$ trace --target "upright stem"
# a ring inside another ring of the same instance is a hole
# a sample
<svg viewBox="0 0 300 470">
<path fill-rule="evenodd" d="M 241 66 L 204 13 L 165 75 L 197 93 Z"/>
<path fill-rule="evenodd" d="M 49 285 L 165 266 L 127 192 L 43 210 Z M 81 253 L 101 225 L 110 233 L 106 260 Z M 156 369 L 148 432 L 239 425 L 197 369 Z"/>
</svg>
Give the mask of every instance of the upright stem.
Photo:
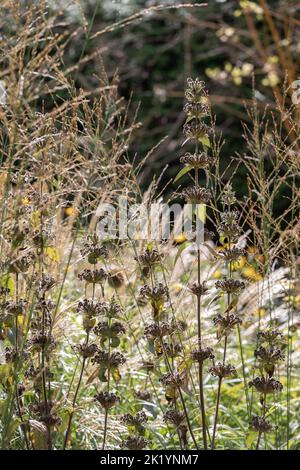
<svg viewBox="0 0 300 470">
<path fill-rule="evenodd" d="M 263 400 L 263 413 L 262 417 L 265 418 L 266 410 L 266 393 L 264 393 Z M 260 431 L 258 435 L 257 443 L 256 446 L 256 450 L 259 450 L 260 440 L 261 440 L 262 432 Z"/>
<path fill-rule="evenodd" d="M 74 409 L 76 405 L 77 396 L 79 392 L 80 387 L 84 371 L 86 359 L 85 356 L 83 359 L 81 368 L 79 378 L 77 385 L 72 403 L 72 408 L 73 408 L 70 414 L 64 440 L 63 450 L 65 450 L 68 442 L 68 439 L 71 428 L 73 416 L 75 411 L 74 410 Z M 89 335 L 88 331 L 87 333 L 86 340 L 85 344 L 88 345 Z"/>
<path fill-rule="evenodd" d="M 199 362 L 198 366 L 199 388 L 199 393 L 201 413 L 202 434 L 204 450 L 207 450 L 206 420 L 205 408 L 204 397 L 203 374 L 203 363 Z M 197 316 L 198 338 L 198 346 L 200 350 L 202 346 L 201 325 L 201 297 L 199 294 L 197 297 Z M 199 286 L 201 282 L 201 256 L 199 244 L 198 232 L 196 235 L 197 251 L 197 279 Z M 195 169 L 195 182 L 196 186 L 199 186 L 199 178 L 198 169 Z M 196 218 L 198 217 L 197 210 L 196 212 Z M 198 224 L 196 219 L 196 229 Z"/>
<path fill-rule="evenodd" d="M 211 450 L 215 449 L 214 448 L 215 439 L 217 424 L 218 422 L 219 408 L 221 393 L 222 377 L 219 377 L 216 406 L 214 422 L 213 432 L 211 444 Z M 223 366 L 224 366 L 226 358 L 227 346 L 227 336 L 225 336 L 224 346 L 223 359 Z"/>
</svg>

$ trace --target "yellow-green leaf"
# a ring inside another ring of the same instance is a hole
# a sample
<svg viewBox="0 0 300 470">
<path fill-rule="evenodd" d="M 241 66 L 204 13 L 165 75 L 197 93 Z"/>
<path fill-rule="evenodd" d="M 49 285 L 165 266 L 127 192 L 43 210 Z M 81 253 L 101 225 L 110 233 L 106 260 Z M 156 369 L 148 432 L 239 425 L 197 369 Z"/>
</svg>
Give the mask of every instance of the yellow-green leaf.
<svg viewBox="0 0 300 470">
<path fill-rule="evenodd" d="M 193 168 L 189 165 L 188 165 L 184 167 L 179 171 L 179 172 L 175 178 L 174 181 L 174 183 L 178 181 L 180 179 Z"/>
<path fill-rule="evenodd" d="M 202 137 L 198 139 L 200 143 L 201 143 L 205 146 L 210 148 L 210 142 L 208 136 L 203 136 L 205 137 Z"/>
<path fill-rule="evenodd" d="M 48 256 L 50 260 L 56 263 L 58 263 L 60 261 L 60 257 L 57 249 L 53 247 L 46 247 L 45 250 L 46 255 Z"/>
</svg>

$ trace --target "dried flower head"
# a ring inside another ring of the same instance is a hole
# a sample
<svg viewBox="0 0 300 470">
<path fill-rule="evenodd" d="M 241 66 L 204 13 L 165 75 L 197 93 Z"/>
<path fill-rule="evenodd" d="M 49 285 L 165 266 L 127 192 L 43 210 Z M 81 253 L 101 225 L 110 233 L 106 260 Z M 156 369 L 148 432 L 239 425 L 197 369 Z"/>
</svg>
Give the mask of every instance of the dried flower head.
<svg viewBox="0 0 300 470">
<path fill-rule="evenodd" d="M 38 279 L 38 290 L 42 295 L 46 293 L 48 291 L 56 284 L 55 279 L 51 276 L 49 276 L 44 273 L 42 273 L 42 274 Z"/>
<path fill-rule="evenodd" d="M 205 360 L 210 359 L 210 360 L 214 359 L 213 349 L 209 347 L 205 348 L 202 348 L 195 350 L 192 351 L 190 355 L 192 361 L 200 363 L 200 364 L 204 362 Z"/>
<path fill-rule="evenodd" d="M 212 129 L 208 125 L 203 122 L 199 122 L 198 120 L 194 120 L 190 122 L 185 123 L 183 127 L 183 132 L 186 138 L 189 139 L 193 139 L 197 141 L 198 141 L 208 136 L 208 134 L 212 132 Z"/>
<path fill-rule="evenodd" d="M 185 92 L 185 96 L 187 100 L 188 101 L 192 103 L 200 103 L 203 101 L 203 97 L 207 96 L 207 92 L 205 88 L 205 83 L 197 78 L 196 79 L 188 78 L 187 80 L 187 84 Z"/>
<path fill-rule="evenodd" d="M 213 318 L 213 320 L 214 324 L 218 327 L 218 331 L 217 335 L 219 339 L 220 338 L 224 336 L 228 336 L 232 330 L 236 326 L 241 324 L 242 322 L 240 318 L 237 315 L 233 314 L 221 315 L 223 314 L 218 314 L 217 316 Z"/>
<path fill-rule="evenodd" d="M 148 442 L 144 437 L 140 436 L 130 436 L 123 440 L 121 446 L 122 448 L 126 448 L 130 450 L 143 450 L 148 444 Z"/>
<path fill-rule="evenodd" d="M 78 354 L 84 358 L 89 358 L 93 357 L 98 350 L 98 348 L 96 344 L 92 343 L 93 344 L 82 344 L 74 346 L 74 348 L 78 353 Z"/>
<path fill-rule="evenodd" d="M 282 350 L 278 348 L 274 347 L 267 348 L 262 346 L 259 347 L 259 348 L 254 351 L 254 356 L 257 358 L 260 365 L 268 373 L 270 377 L 273 375 L 275 369 L 275 365 L 279 362 L 284 360 L 285 356 Z"/>
<path fill-rule="evenodd" d="M 184 413 L 177 410 L 169 410 L 164 414 L 163 419 L 166 423 L 169 423 L 175 426 L 176 428 L 182 424 L 185 420 L 185 415 Z"/>
<path fill-rule="evenodd" d="M 175 325 L 164 321 L 159 323 L 155 322 L 150 324 L 145 327 L 144 331 L 144 335 L 148 338 L 154 339 L 155 338 L 161 338 L 165 336 L 171 335 L 175 330 Z"/>
<path fill-rule="evenodd" d="M 180 373 L 177 371 L 172 371 L 174 372 L 170 372 L 163 374 L 159 380 L 164 386 L 173 385 L 179 387 L 181 387 L 184 383 L 184 375 Z"/>
<path fill-rule="evenodd" d="M 253 387 L 259 392 L 263 394 L 268 394 L 273 393 L 276 391 L 280 391 L 283 389 L 283 385 L 277 380 L 273 378 L 257 377 L 250 381 L 249 383 L 249 387 Z"/>
<path fill-rule="evenodd" d="M 230 206 L 236 203 L 237 201 L 235 196 L 235 192 L 233 191 L 232 186 L 229 182 L 223 190 L 221 198 L 221 201 L 228 206 Z"/>
<path fill-rule="evenodd" d="M 49 353 L 56 347 L 56 343 L 52 334 L 47 334 L 40 331 L 41 332 L 36 332 L 29 341 L 28 345 L 30 349 L 37 352 L 44 351 L 47 353 Z"/>
<path fill-rule="evenodd" d="M 229 279 L 225 278 L 223 279 L 225 280 L 220 280 L 216 282 L 215 286 L 223 291 L 229 294 L 238 294 L 241 290 L 245 288 L 245 283 L 241 281 L 230 278 Z"/>
<path fill-rule="evenodd" d="M 195 204 L 208 204 L 211 199 L 211 193 L 209 189 L 200 187 L 198 186 L 194 186 L 184 189 L 181 194 L 181 195 L 188 203 Z"/>
<path fill-rule="evenodd" d="M 271 346 L 280 345 L 284 343 L 284 341 L 283 334 L 276 328 L 270 328 L 268 329 L 259 331 L 257 334 L 258 342 L 259 340 L 260 344 L 266 343 Z"/>
<path fill-rule="evenodd" d="M 121 416 L 120 421 L 124 424 L 130 426 L 134 426 L 138 428 L 143 424 L 144 424 L 148 421 L 148 417 L 144 411 L 139 411 L 134 415 L 127 413 Z"/>
<path fill-rule="evenodd" d="M 92 360 L 92 364 L 96 363 L 104 366 L 107 368 L 111 367 L 113 368 L 118 367 L 126 362 L 126 359 L 124 355 L 118 351 L 115 351 L 111 353 L 108 352 L 103 350 L 98 350 L 93 359 Z"/>
<path fill-rule="evenodd" d="M 227 211 L 221 214 L 221 221 L 217 228 L 218 231 L 220 235 L 229 239 L 232 243 L 236 242 L 241 233 L 241 229 L 237 222 L 238 220 L 239 215 L 238 211 L 234 210 L 230 210 L 232 211 Z"/>
<path fill-rule="evenodd" d="M 222 250 L 221 249 L 218 253 L 219 256 L 224 259 L 224 261 L 230 262 L 238 260 L 245 252 L 246 251 L 238 247 L 231 247 L 233 248 Z"/>
<path fill-rule="evenodd" d="M 98 323 L 93 330 L 96 335 L 99 336 L 106 338 L 110 338 L 124 334 L 126 330 L 122 323 L 118 322 L 112 322 L 110 325 L 108 322 L 104 321 Z"/>
<path fill-rule="evenodd" d="M 168 288 L 161 283 L 159 283 L 153 287 L 148 285 L 144 285 L 140 290 L 140 296 L 149 299 L 153 310 L 153 316 L 156 321 L 162 311 L 165 301 L 168 300 L 169 293 Z"/>
<path fill-rule="evenodd" d="M 205 281 L 202 283 L 195 282 L 190 285 L 189 286 L 189 291 L 191 292 L 198 297 L 200 297 L 206 294 L 209 290 Z"/>
<path fill-rule="evenodd" d="M 148 268 L 153 268 L 153 267 L 161 265 L 164 259 L 164 255 L 160 253 L 157 249 L 150 249 L 148 248 L 145 250 L 139 255 L 134 258 L 140 265 L 143 268 L 147 267 Z"/>
<path fill-rule="evenodd" d="M 184 106 L 183 110 L 187 115 L 190 121 L 192 119 L 196 119 L 198 120 L 203 118 L 209 115 L 210 107 L 207 100 L 205 103 L 204 98 L 203 97 L 202 102 L 187 102 Z"/>
<path fill-rule="evenodd" d="M 0 306 L 0 311 L 4 311 L 8 314 L 14 316 L 23 315 L 25 312 L 27 304 L 27 301 L 23 299 L 19 299 L 17 302 L 7 301 L 1 303 Z"/>
<path fill-rule="evenodd" d="M 86 315 L 91 318 L 97 317 L 103 313 L 103 303 L 96 300 L 90 300 L 85 298 L 84 300 L 80 301 L 79 302 L 77 308 L 77 312 Z"/>
<path fill-rule="evenodd" d="M 96 264 L 99 260 L 101 258 L 107 255 L 107 247 L 101 243 L 97 235 L 93 234 L 93 235 L 89 236 L 85 242 L 81 251 L 81 255 L 84 257 L 87 256 L 88 258 L 88 262 L 91 264 Z"/>
<path fill-rule="evenodd" d="M 277 428 L 276 427 L 270 424 L 264 417 L 260 416 L 256 416 L 252 418 L 250 424 L 250 429 L 251 429 L 260 433 L 268 433 L 273 431 Z"/>
<path fill-rule="evenodd" d="M 123 312 L 123 310 L 120 304 L 116 302 L 114 295 L 110 300 L 109 302 L 103 302 L 99 303 L 99 313 L 109 319 L 114 318 L 118 318 Z"/>
<path fill-rule="evenodd" d="M 95 395 L 94 396 L 94 401 L 98 402 L 105 410 L 111 409 L 113 407 L 120 401 L 120 398 L 114 393 L 109 392 L 105 391 L 106 392 L 101 392 Z"/>
<path fill-rule="evenodd" d="M 197 169 L 203 169 L 207 168 L 213 164 L 214 162 L 214 158 L 210 156 L 205 153 L 196 153 L 192 154 L 188 152 L 185 155 L 180 158 L 180 162 L 192 168 Z"/>
<path fill-rule="evenodd" d="M 101 284 L 106 280 L 107 276 L 108 276 L 106 271 L 102 268 L 93 270 L 88 269 L 84 269 L 81 273 L 78 274 L 78 278 L 83 281 L 84 281 L 88 284 Z"/>
<path fill-rule="evenodd" d="M 219 362 L 210 368 L 209 371 L 211 374 L 211 375 L 216 377 L 223 378 L 231 376 L 236 375 L 236 371 L 235 367 L 228 363 L 223 365 L 221 362 Z"/>
</svg>

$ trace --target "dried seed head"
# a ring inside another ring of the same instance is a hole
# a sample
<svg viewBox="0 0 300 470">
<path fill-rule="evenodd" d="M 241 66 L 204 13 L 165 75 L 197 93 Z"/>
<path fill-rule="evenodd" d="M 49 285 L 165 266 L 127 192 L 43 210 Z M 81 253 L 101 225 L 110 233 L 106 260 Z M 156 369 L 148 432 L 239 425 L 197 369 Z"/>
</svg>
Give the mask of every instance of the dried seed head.
<svg viewBox="0 0 300 470">
<path fill-rule="evenodd" d="M 0 297 L 4 297 L 10 294 L 10 289 L 6 287 L 0 286 Z"/>
<path fill-rule="evenodd" d="M 207 348 L 203 348 L 195 350 L 192 351 L 190 356 L 191 356 L 192 361 L 197 362 L 201 364 L 206 360 L 209 359 L 211 360 L 214 359 L 213 349 L 208 347 Z"/>
<path fill-rule="evenodd" d="M 194 119 L 200 120 L 201 119 L 209 115 L 210 108 L 208 102 L 204 102 L 204 100 L 201 102 L 187 102 L 184 106 L 183 110 L 188 116 L 189 120 Z"/>
<path fill-rule="evenodd" d="M 102 268 L 93 270 L 88 269 L 84 269 L 78 276 L 79 279 L 86 282 L 88 284 L 101 284 L 106 280 L 107 276 L 107 272 Z"/>
<path fill-rule="evenodd" d="M 74 348 L 78 353 L 78 354 L 84 358 L 88 358 L 93 357 L 98 350 L 98 349 L 97 345 L 92 343 L 93 344 L 82 344 L 74 346 Z"/>
<path fill-rule="evenodd" d="M 116 394 L 112 393 L 105 391 L 107 392 L 101 392 L 95 395 L 94 396 L 94 401 L 98 402 L 103 408 L 107 410 L 110 409 L 116 405 L 120 400 L 120 399 Z"/>
<path fill-rule="evenodd" d="M 168 288 L 161 283 L 160 283 L 153 287 L 146 285 L 144 285 L 140 290 L 140 295 L 152 301 L 157 302 L 163 302 L 168 299 L 168 292 L 169 294 Z"/>
<path fill-rule="evenodd" d="M 93 318 L 98 316 L 102 314 L 103 312 L 103 303 L 99 302 L 95 300 L 90 300 L 85 298 L 84 300 L 80 301 L 79 302 L 77 308 L 77 312 L 86 315 L 90 318 Z"/>
<path fill-rule="evenodd" d="M 81 251 L 81 255 L 85 257 L 86 255 L 88 258 L 88 262 L 91 264 L 97 264 L 98 260 L 103 257 L 107 255 L 107 247 L 101 244 L 100 240 L 96 234 L 92 234 L 94 235 L 89 236 L 85 242 Z"/>
<path fill-rule="evenodd" d="M 184 381 L 184 376 L 177 371 L 173 371 L 175 372 L 170 372 L 163 374 L 161 378 L 159 380 L 164 386 L 173 385 L 181 387 L 183 385 Z"/>
<path fill-rule="evenodd" d="M 114 322 L 110 324 L 109 323 L 104 321 L 105 322 L 99 322 L 95 327 L 93 331 L 98 336 L 109 338 L 113 337 L 114 336 L 118 336 L 125 333 L 125 327 L 119 322 Z"/>
<path fill-rule="evenodd" d="M 17 351 L 16 348 L 12 347 L 6 347 L 4 352 L 5 360 L 6 363 L 12 363 L 18 358 L 21 356 L 20 351 Z M 23 362 L 29 359 L 30 356 L 29 353 L 24 350 L 22 352 L 22 360 Z"/>
<path fill-rule="evenodd" d="M 152 268 L 156 266 L 161 265 L 164 259 L 164 255 L 160 253 L 159 253 L 157 249 L 153 249 L 151 250 L 147 248 L 145 251 L 144 251 L 139 255 L 133 258 L 139 263 L 139 264 L 142 268 L 149 267 L 147 268 Z"/>
<path fill-rule="evenodd" d="M 194 120 L 183 125 L 183 132 L 186 138 L 188 139 L 192 139 L 198 141 L 208 136 L 208 134 L 212 132 L 212 128 L 203 122 L 199 122 L 198 120 Z"/>
<path fill-rule="evenodd" d="M 208 204 L 211 198 L 211 194 L 210 190 L 206 188 L 202 188 L 198 186 L 193 186 L 195 187 L 190 187 L 183 190 L 181 194 L 181 195 L 188 203 L 193 204 Z"/>
<path fill-rule="evenodd" d="M 267 348 L 262 346 L 259 347 L 259 348 L 254 351 L 254 355 L 258 360 L 263 367 L 268 369 L 273 367 L 277 363 L 285 359 L 285 356 L 281 349 L 274 347 Z"/>
<path fill-rule="evenodd" d="M 230 364 L 224 364 L 224 365 L 220 362 L 210 368 L 209 371 L 211 374 L 211 375 L 216 377 L 223 378 L 231 376 L 236 375 L 236 371 L 235 367 Z"/>
<path fill-rule="evenodd" d="M 215 285 L 216 287 L 229 294 L 238 294 L 241 290 L 245 288 L 245 283 L 241 281 L 229 278 L 230 279 L 224 278 L 224 280 L 217 281 Z"/>
<path fill-rule="evenodd" d="M 277 380 L 273 378 L 257 377 L 255 378 L 249 382 L 249 387 L 253 387 L 259 392 L 263 394 L 268 394 L 272 393 L 276 391 L 280 391 L 283 389 L 283 385 Z"/>
<path fill-rule="evenodd" d="M 228 211 L 221 214 L 221 221 L 217 228 L 218 231 L 220 235 L 229 239 L 232 243 L 237 241 L 237 240 L 241 233 L 241 229 L 238 224 L 238 219 L 239 215 L 238 211 L 234 210 L 230 211 Z"/>
<path fill-rule="evenodd" d="M 36 275 L 38 286 L 37 284 L 37 289 L 40 297 L 43 297 L 47 291 L 49 291 L 55 284 L 55 279 L 51 276 L 49 276 L 44 273 L 43 273 L 38 279 Z"/>
<path fill-rule="evenodd" d="M 223 191 L 223 193 L 221 197 L 221 201 L 228 206 L 230 206 L 236 203 L 237 201 L 235 195 L 235 194 L 230 183 L 228 184 L 227 184 Z"/>
<path fill-rule="evenodd" d="M 205 281 L 202 283 L 195 282 L 188 286 L 190 291 L 191 292 L 198 297 L 200 297 L 206 294 L 207 294 L 208 290 L 209 290 Z"/>
<path fill-rule="evenodd" d="M 197 169 L 205 169 L 211 166 L 214 162 L 215 161 L 213 157 L 211 157 L 204 153 L 198 153 L 192 154 L 188 152 L 185 155 L 180 158 L 180 162 L 192 168 Z"/>
<path fill-rule="evenodd" d="M 195 103 L 199 103 L 203 102 L 203 97 L 207 97 L 207 92 L 205 88 L 205 83 L 197 78 L 196 79 L 188 78 L 187 80 L 187 84 L 185 92 L 185 96 L 188 101 L 188 102 Z"/>
<path fill-rule="evenodd" d="M 165 353 L 168 357 L 174 358 L 178 356 L 182 351 L 182 346 L 178 343 L 173 343 L 169 344 L 165 342 L 161 345 L 161 340 L 156 339 L 155 342 L 155 351 L 158 356 L 160 356 Z"/>
<path fill-rule="evenodd" d="M 129 436 L 129 437 L 122 441 L 121 447 L 124 448 L 126 448 L 130 450 L 143 450 L 148 444 L 148 442 L 144 437 L 140 436 Z"/>
<path fill-rule="evenodd" d="M 250 423 L 250 427 L 251 429 L 260 433 L 268 433 L 273 431 L 276 430 L 276 427 L 267 422 L 265 418 L 261 416 L 256 416 L 254 417 L 253 417 Z"/>
<path fill-rule="evenodd" d="M 127 413 L 121 416 L 120 421 L 124 424 L 130 426 L 140 427 L 141 425 L 146 423 L 148 421 L 148 417 L 144 411 L 139 411 L 134 415 Z"/>
<path fill-rule="evenodd" d="M 170 423 L 176 427 L 176 428 L 182 424 L 184 422 L 185 418 L 185 414 L 177 410 L 169 410 L 164 414 L 163 419 L 166 423 Z"/>
<path fill-rule="evenodd" d="M 218 327 L 218 338 L 220 338 L 224 336 L 228 336 L 233 329 L 238 325 L 239 325 L 243 322 L 241 320 L 237 315 L 233 314 L 229 314 L 225 315 L 218 314 L 217 316 L 213 318 L 214 325 Z"/>
<path fill-rule="evenodd" d="M 103 302 L 99 303 L 99 313 L 107 318 L 111 319 L 112 318 L 118 318 L 123 312 L 123 310 L 121 306 L 116 301 L 114 295 L 109 302 Z"/>
<path fill-rule="evenodd" d="M 260 343 L 261 344 L 266 343 L 271 346 L 278 346 L 284 344 L 284 339 L 282 334 L 278 329 L 274 328 L 269 328 L 269 329 L 261 331 L 258 332 L 257 336 Z"/>
<path fill-rule="evenodd" d="M 0 305 L 0 311 L 4 311 L 8 314 L 13 316 L 24 315 L 26 308 L 27 304 L 27 300 L 21 299 L 16 302 L 8 301 L 2 302 Z"/>
<path fill-rule="evenodd" d="M 108 368 L 111 367 L 118 367 L 126 362 L 126 360 L 125 356 L 121 353 L 117 351 L 111 352 L 113 353 L 108 353 L 107 351 L 101 350 L 96 353 L 94 358 L 92 359 L 92 363 L 94 364 L 96 363 L 104 366 Z"/>
<path fill-rule="evenodd" d="M 36 332 L 32 337 L 28 343 L 30 349 L 34 351 L 40 352 L 43 350 L 47 353 L 51 352 L 56 346 L 56 343 L 52 334 L 46 334 L 42 332 Z"/>
<path fill-rule="evenodd" d="M 219 251 L 218 254 L 219 255 L 226 261 L 230 262 L 238 260 L 245 252 L 246 251 L 242 249 L 237 247 L 232 247 L 232 248 Z"/>
<path fill-rule="evenodd" d="M 160 322 L 159 324 L 155 322 L 146 326 L 144 330 L 144 336 L 151 339 L 157 338 L 161 338 L 165 336 L 171 335 L 175 331 L 174 328 L 174 324 L 173 324 L 166 322 Z"/>
</svg>

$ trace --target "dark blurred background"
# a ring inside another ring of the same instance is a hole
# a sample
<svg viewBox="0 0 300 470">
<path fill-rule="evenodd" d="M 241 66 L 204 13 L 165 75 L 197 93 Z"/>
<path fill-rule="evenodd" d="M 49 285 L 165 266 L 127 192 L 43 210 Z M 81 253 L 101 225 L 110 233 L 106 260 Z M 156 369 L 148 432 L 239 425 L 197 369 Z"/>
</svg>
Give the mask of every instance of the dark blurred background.
<svg viewBox="0 0 300 470">
<path fill-rule="evenodd" d="M 145 13 L 134 20 L 130 19 L 125 27 L 117 27 L 91 40 L 93 35 L 116 22 L 120 22 L 143 9 L 163 5 L 196 4 L 192 2 L 132 0 L 85 0 L 78 11 L 73 7 L 68 10 L 74 22 L 86 21 L 86 30 L 70 43 L 67 56 L 72 64 L 84 54 L 92 54 L 96 47 L 105 48 L 101 59 L 96 57 L 82 66 L 76 76 L 77 86 L 92 89 L 104 65 L 109 78 L 118 73 L 120 94 L 131 101 L 130 110 L 133 115 L 138 106 L 138 120 L 143 124 L 137 131 L 129 154 L 139 162 L 161 139 L 165 139 L 154 151 L 147 161 L 142 179 L 142 185 L 146 190 L 154 175 L 159 176 L 167 164 L 167 169 L 161 182 L 162 186 L 180 170 L 179 157 L 183 152 L 181 145 L 183 141 L 182 130 L 185 79 L 190 76 L 199 77 L 205 81 L 210 94 L 213 110 L 217 117 L 217 129 L 226 140 L 222 152 L 222 165 L 224 169 L 230 165 L 228 177 L 233 169 L 231 159 L 236 153 L 244 154 L 245 147 L 241 122 L 250 123 L 246 108 L 250 103 L 254 93 L 261 111 L 269 104 L 269 112 L 275 109 L 275 103 L 284 100 L 282 87 L 285 80 L 287 87 L 299 77 L 300 27 L 300 2 L 289 0 L 260 0 L 256 1 L 240 0 L 209 0 L 206 7 L 167 9 Z M 245 189 L 245 171 L 241 165 L 234 179 L 239 196 L 243 196 Z M 277 210 L 282 210 L 285 203 L 282 199 Z M 287 102 L 291 99 L 288 92 Z"/>
</svg>

